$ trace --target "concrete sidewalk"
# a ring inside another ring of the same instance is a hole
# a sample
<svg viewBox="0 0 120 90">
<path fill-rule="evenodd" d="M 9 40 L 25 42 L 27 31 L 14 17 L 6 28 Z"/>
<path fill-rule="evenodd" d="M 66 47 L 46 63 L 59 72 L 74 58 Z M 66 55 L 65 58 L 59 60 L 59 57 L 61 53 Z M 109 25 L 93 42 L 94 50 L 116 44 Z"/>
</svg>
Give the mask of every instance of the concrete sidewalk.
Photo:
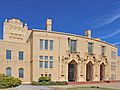
<svg viewBox="0 0 120 90">
<path fill-rule="evenodd" d="M 5 90 L 66 90 L 67 88 L 80 87 L 89 87 L 94 86 L 98 87 L 96 86 L 106 88 L 110 88 L 118 90 L 120 90 L 120 82 L 115 82 L 117 83 L 101 83 L 97 84 L 99 83 L 93 84 L 87 84 L 75 85 L 71 85 L 57 86 L 40 86 L 26 85 L 21 85 L 15 88 L 4 89 Z M 3 89 L 2 89 L 2 90 L 3 90 Z"/>
<path fill-rule="evenodd" d="M 50 87 L 44 86 L 39 86 L 27 85 L 21 85 L 19 86 L 14 88 L 4 89 L 0 89 L 1 90 L 54 90 L 49 88 Z"/>
</svg>

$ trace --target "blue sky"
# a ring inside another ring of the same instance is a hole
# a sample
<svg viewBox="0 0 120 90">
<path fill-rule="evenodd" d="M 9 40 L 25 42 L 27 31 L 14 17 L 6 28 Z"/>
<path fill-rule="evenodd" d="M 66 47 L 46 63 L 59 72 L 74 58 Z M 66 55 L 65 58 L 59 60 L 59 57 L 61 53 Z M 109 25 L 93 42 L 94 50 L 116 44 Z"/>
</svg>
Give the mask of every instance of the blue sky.
<svg viewBox="0 0 120 90">
<path fill-rule="evenodd" d="M 13 18 L 17 18 L 27 23 L 30 29 L 36 28 L 37 29 L 45 29 L 45 20 L 48 18 L 52 18 L 53 20 L 53 29 L 54 31 L 65 32 L 83 35 L 85 30 L 90 29 L 92 30 L 92 36 L 93 38 L 96 37 L 102 38 L 103 40 L 113 44 L 117 45 L 120 51 L 120 0 L 1 0 L 0 5 L 0 38 L 2 38 L 3 27 L 3 23 L 6 18 L 8 19 Z"/>
</svg>

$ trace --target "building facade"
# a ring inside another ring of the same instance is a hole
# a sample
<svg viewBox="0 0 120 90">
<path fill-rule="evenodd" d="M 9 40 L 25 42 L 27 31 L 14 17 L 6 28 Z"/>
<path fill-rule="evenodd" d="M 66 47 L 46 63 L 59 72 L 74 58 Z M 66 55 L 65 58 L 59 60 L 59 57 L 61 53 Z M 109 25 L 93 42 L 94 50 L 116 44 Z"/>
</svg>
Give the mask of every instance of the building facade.
<svg viewBox="0 0 120 90">
<path fill-rule="evenodd" d="M 3 33 L 3 38 L 0 42 L 0 73 L 3 73 L 9 76 L 13 76 L 19 78 L 25 83 L 29 83 L 32 81 L 37 81 L 39 77 L 44 76 L 50 76 L 53 82 L 54 81 L 62 81 L 77 82 L 94 81 L 115 80 L 120 80 L 120 60 L 118 56 L 118 49 L 116 46 L 107 43 L 98 38 L 91 38 L 91 31 L 89 30 L 86 31 L 84 36 L 77 35 L 52 31 L 52 21 L 51 19 L 47 19 L 46 24 L 46 30 L 39 30 L 35 29 L 29 30 L 29 29 L 26 23 L 24 23 L 17 19 L 12 19 L 8 20 L 5 20 L 4 24 Z"/>
</svg>

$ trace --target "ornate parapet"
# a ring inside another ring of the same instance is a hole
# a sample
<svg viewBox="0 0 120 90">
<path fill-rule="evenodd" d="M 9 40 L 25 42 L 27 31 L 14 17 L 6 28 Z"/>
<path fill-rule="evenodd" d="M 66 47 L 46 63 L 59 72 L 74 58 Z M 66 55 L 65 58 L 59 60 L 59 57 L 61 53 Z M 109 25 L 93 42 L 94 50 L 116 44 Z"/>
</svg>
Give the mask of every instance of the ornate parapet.
<svg viewBox="0 0 120 90">
<path fill-rule="evenodd" d="M 103 63 L 106 65 L 108 64 L 108 61 L 107 56 L 105 56 L 99 55 L 99 58 L 96 57 L 96 54 L 92 53 L 92 54 L 85 53 L 85 56 L 84 61 L 89 62 L 90 61 L 94 64 L 98 64 L 99 66 L 102 62 Z"/>
<path fill-rule="evenodd" d="M 99 55 L 99 60 L 100 64 L 104 63 L 106 66 L 108 63 L 108 61 L 107 56 L 105 56 Z"/>
<path fill-rule="evenodd" d="M 16 41 L 20 42 L 23 41 L 24 42 L 26 40 L 28 32 L 28 27 L 26 23 L 24 23 L 18 19 L 12 19 L 8 20 L 5 20 L 4 25 L 4 36 L 3 34 L 4 38 L 3 36 L 4 40 L 11 41 Z"/>
<path fill-rule="evenodd" d="M 98 59 L 97 59 L 95 54 L 93 53 L 91 54 L 85 53 L 84 61 L 86 61 L 86 63 L 90 61 L 94 64 L 94 63 L 98 61 Z"/>
<path fill-rule="evenodd" d="M 66 51 L 66 54 L 64 58 L 66 60 L 69 62 L 73 60 L 75 60 L 78 64 L 79 60 L 80 62 L 82 58 L 80 56 L 80 52 L 72 52 Z"/>
</svg>

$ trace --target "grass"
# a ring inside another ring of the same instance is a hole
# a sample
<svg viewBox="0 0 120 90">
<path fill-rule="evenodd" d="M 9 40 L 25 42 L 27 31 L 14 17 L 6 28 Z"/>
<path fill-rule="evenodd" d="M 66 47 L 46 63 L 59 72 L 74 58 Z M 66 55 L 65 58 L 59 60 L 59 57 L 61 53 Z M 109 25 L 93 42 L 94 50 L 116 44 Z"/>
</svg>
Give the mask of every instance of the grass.
<svg viewBox="0 0 120 90">
<path fill-rule="evenodd" d="M 117 90 L 119 89 L 106 88 L 96 86 L 92 86 L 86 87 L 88 86 L 84 86 L 82 87 L 76 87 L 66 88 L 62 88 L 56 87 L 58 88 L 54 88 L 51 90 Z M 10 90 L 8 89 L 0 89 L 1 90 Z M 18 90 L 16 89 L 10 89 L 13 90 Z M 40 90 L 42 90 L 41 88 Z M 24 88 L 23 87 L 23 89 L 24 89 Z M 22 89 L 21 88 L 21 90 L 22 90 Z"/>
<path fill-rule="evenodd" d="M 82 87 L 72 88 L 68 88 L 65 90 L 116 90 L 118 89 L 106 88 L 99 87 L 93 86 L 89 87 Z"/>
</svg>

